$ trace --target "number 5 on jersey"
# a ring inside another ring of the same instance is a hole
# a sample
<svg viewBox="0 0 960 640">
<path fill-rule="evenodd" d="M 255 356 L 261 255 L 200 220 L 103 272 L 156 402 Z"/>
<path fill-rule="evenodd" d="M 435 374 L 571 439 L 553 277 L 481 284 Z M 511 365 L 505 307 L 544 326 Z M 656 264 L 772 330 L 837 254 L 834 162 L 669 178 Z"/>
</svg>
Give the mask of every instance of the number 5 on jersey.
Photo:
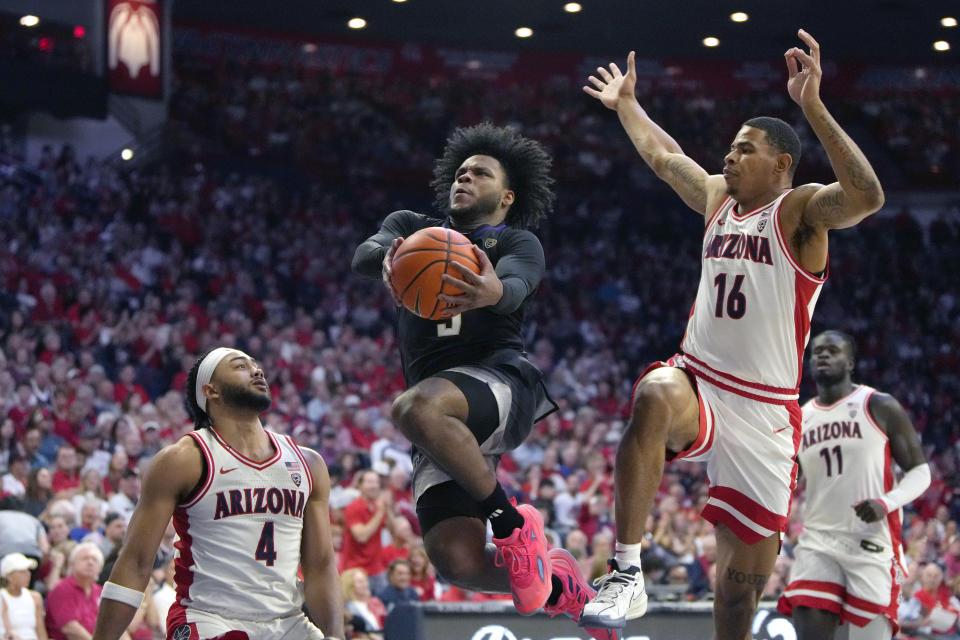
<svg viewBox="0 0 960 640">
<path fill-rule="evenodd" d="M 457 314 L 446 321 L 438 323 L 437 328 L 437 333 L 438 337 L 445 337 L 459 335 L 461 328 L 462 314 Z"/>
</svg>

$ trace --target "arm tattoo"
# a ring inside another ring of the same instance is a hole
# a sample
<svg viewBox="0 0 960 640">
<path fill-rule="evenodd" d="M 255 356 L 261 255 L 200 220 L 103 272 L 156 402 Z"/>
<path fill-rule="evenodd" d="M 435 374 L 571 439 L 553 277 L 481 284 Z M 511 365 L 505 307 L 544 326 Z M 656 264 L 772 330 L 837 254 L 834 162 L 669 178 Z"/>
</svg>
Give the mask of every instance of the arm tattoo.
<svg viewBox="0 0 960 640">
<path fill-rule="evenodd" d="M 851 185 L 859 191 L 872 194 L 880 190 L 876 180 L 869 177 L 863 166 L 863 162 L 851 147 L 844 135 L 832 118 L 824 114 L 820 119 L 828 130 L 831 146 L 835 147 L 841 156 L 843 167 Z"/>
<path fill-rule="evenodd" d="M 828 215 L 840 214 L 842 211 L 845 199 L 845 195 L 843 191 L 838 191 L 832 195 L 822 197 L 817 201 L 817 205 L 823 214 Z"/>
<path fill-rule="evenodd" d="M 740 584 L 754 585 L 757 591 L 761 591 L 764 589 L 768 576 L 761 574 L 750 574 L 736 570 L 732 568 L 728 568 L 726 574 L 726 580 Z"/>
<path fill-rule="evenodd" d="M 706 193 L 703 181 L 683 160 L 675 159 L 670 159 L 665 163 L 665 167 L 673 178 L 669 181 L 685 200 L 692 200 L 703 209 L 706 205 Z"/>
</svg>

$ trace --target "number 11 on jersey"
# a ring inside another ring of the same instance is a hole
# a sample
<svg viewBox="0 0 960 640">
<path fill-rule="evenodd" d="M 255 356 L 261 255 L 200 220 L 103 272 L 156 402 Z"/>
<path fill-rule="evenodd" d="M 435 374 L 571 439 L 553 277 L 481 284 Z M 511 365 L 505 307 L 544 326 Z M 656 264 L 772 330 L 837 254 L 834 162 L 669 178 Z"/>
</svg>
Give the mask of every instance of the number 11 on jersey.
<svg viewBox="0 0 960 640">
<path fill-rule="evenodd" d="M 437 328 L 437 333 L 438 337 L 445 337 L 459 335 L 461 328 L 462 314 L 458 314 L 448 319 L 447 321 L 438 323 Z"/>
</svg>

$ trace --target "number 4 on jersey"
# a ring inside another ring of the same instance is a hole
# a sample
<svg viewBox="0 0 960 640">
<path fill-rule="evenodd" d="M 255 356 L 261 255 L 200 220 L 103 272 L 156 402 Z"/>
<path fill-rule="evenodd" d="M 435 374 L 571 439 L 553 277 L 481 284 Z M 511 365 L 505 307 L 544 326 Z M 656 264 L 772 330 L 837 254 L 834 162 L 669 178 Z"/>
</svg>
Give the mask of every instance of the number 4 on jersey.
<svg viewBox="0 0 960 640">
<path fill-rule="evenodd" d="M 267 567 L 273 566 L 277 556 L 274 545 L 274 525 L 273 521 L 267 521 L 264 524 L 260 538 L 256 548 L 255 559 L 259 561 L 265 561 Z"/>
</svg>

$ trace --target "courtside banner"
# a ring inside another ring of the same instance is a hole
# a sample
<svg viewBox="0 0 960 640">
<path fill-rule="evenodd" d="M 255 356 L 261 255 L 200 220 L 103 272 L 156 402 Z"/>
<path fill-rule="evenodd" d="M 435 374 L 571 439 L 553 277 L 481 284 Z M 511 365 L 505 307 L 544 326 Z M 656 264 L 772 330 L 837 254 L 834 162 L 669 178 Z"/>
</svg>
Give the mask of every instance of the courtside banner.
<svg viewBox="0 0 960 640">
<path fill-rule="evenodd" d="M 111 92 L 161 100 L 163 96 L 163 15 L 162 0 L 105 0 L 107 69 L 108 86 Z"/>
</svg>

